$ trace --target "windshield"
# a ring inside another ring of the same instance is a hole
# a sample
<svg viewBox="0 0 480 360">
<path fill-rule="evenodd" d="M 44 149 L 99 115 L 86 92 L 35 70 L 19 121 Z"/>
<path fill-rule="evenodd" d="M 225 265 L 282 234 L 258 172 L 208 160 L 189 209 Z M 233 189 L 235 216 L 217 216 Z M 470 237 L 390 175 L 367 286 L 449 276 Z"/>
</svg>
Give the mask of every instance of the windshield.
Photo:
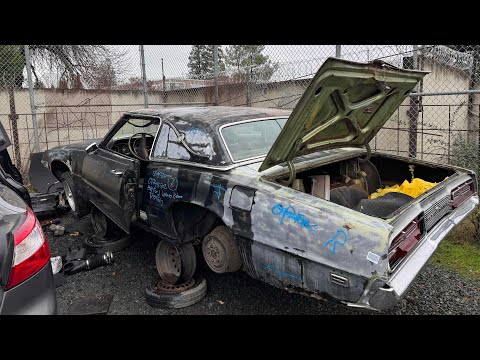
<svg viewBox="0 0 480 360">
<path fill-rule="evenodd" d="M 280 118 L 276 119 L 271 119 L 254 121 L 229 125 L 225 127 L 221 130 L 222 135 L 230 155 L 233 161 L 240 161 L 263 156 L 267 154 L 286 122 L 288 118 Z"/>
</svg>

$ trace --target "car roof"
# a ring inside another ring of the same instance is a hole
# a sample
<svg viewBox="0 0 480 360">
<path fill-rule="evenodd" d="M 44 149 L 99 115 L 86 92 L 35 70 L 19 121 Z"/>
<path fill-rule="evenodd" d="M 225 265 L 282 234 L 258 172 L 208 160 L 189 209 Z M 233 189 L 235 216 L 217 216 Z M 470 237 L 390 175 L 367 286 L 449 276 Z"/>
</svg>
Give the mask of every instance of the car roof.
<svg viewBox="0 0 480 360">
<path fill-rule="evenodd" d="M 208 107 L 181 107 L 171 108 L 149 109 L 143 109 L 126 112 L 127 114 L 149 116 L 156 116 L 170 118 L 180 118 L 186 122 L 195 123 L 207 123 L 214 126 L 245 120 L 258 118 L 262 118 L 282 116 L 290 116 L 291 110 L 268 108 L 244 107 L 210 106 Z"/>
</svg>

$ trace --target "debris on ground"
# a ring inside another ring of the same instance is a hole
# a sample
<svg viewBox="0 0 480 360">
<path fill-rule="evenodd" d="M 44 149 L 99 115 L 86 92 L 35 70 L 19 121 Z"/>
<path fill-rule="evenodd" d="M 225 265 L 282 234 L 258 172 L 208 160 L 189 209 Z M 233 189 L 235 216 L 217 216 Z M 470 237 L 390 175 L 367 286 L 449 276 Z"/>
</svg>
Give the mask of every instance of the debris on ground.
<svg viewBox="0 0 480 360">
<path fill-rule="evenodd" d="M 41 226 L 43 227 L 49 225 L 55 224 L 59 224 L 60 223 L 60 219 L 56 218 L 54 219 L 46 219 L 42 221 L 41 222 Z"/>
<path fill-rule="evenodd" d="M 224 305 L 226 303 L 224 301 L 218 300 L 217 301 L 220 305 Z"/>
<path fill-rule="evenodd" d="M 54 274 L 54 279 L 55 287 L 59 287 L 65 283 L 65 276 L 63 270 L 62 258 L 61 256 L 58 256 L 50 258 L 52 268 L 53 276 Z"/>
<path fill-rule="evenodd" d="M 67 314 L 70 315 L 105 315 L 107 314 L 113 299 L 113 295 L 109 294 L 85 298 L 80 298 L 74 301 L 71 306 Z"/>
<path fill-rule="evenodd" d="M 65 231 L 65 228 L 63 226 L 59 225 L 51 224 L 49 228 L 48 229 L 53 232 L 54 232 L 54 236 L 60 236 L 64 235 Z"/>
</svg>

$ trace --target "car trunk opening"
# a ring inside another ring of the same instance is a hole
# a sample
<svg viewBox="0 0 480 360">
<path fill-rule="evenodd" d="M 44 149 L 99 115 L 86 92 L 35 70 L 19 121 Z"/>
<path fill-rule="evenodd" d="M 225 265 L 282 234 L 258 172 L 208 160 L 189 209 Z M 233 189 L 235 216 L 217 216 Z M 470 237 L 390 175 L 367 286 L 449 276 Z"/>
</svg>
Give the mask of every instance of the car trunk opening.
<svg viewBox="0 0 480 360">
<path fill-rule="evenodd" d="M 268 179 L 298 191 L 323 199 L 368 215 L 392 221 L 400 217 L 413 202 L 432 196 L 446 182 L 459 176 L 455 170 L 439 165 L 420 164 L 381 154 L 372 154 L 371 158 L 366 161 L 359 157 L 333 162 L 325 165 L 298 171 L 291 185 L 287 185 L 289 176 L 284 174 L 276 177 L 271 177 Z M 410 252 L 421 239 L 423 235 L 444 217 L 475 193 L 474 181 L 470 178 L 454 188 L 448 195 L 432 200 L 432 204 L 418 216 L 410 221 L 391 241 L 389 252 L 389 262 L 392 270 Z M 390 192 L 376 198 L 371 197 L 378 189 L 390 186 L 401 185 L 405 180 L 411 181 L 413 177 L 432 184 L 429 189 L 411 196 L 400 192 Z"/>
</svg>

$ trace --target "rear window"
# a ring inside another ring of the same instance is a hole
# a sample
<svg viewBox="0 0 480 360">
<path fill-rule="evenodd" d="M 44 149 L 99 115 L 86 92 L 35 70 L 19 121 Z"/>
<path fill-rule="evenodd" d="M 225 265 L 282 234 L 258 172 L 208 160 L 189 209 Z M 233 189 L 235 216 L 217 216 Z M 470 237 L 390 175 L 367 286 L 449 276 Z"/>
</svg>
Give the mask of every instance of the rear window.
<svg viewBox="0 0 480 360">
<path fill-rule="evenodd" d="M 25 211 L 26 207 L 24 200 L 13 191 L 4 185 L 0 184 L 0 213 L 4 215 L 11 213 L 21 213 Z"/>
<path fill-rule="evenodd" d="M 239 161 L 246 160 L 258 157 L 266 156 L 268 152 L 278 136 L 286 122 L 288 118 L 280 118 L 278 119 L 270 119 L 254 121 L 244 123 L 234 124 L 224 127 L 221 131 L 224 140 L 233 161 Z"/>
</svg>

